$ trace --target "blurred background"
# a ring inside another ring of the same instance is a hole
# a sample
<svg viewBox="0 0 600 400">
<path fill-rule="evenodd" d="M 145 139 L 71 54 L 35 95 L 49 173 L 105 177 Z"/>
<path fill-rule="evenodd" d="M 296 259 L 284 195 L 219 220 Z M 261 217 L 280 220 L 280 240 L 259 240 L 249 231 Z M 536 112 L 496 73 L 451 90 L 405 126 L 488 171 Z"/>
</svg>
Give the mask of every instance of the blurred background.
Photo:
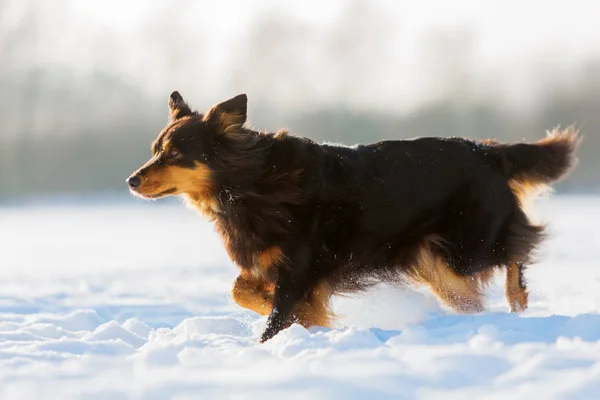
<svg viewBox="0 0 600 400">
<path fill-rule="evenodd" d="M 249 97 L 249 119 L 258 130 L 273 131 L 285 126 L 294 133 L 322 141 L 353 143 L 431 135 L 494 138 L 504 141 L 537 140 L 554 126 L 577 124 L 586 136 L 578 167 L 569 179 L 557 186 L 560 192 L 592 192 L 600 190 L 600 23 L 600 3 L 593 1 L 424 1 L 298 0 L 150 1 L 0 0 L 0 202 L 82 197 L 128 196 L 125 178 L 150 156 L 150 143 L 167 122 L 167 96 L 178 89 L 194 108 L 201 110 L 244 91 Z"/>
</svg>

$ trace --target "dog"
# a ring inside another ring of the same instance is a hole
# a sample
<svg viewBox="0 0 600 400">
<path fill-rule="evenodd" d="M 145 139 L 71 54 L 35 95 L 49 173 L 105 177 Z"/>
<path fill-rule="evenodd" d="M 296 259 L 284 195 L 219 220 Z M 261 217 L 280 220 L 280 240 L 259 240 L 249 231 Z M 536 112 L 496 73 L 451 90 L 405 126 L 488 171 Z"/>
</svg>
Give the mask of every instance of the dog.
<svg viewBox="0 0 600 400">
<path fill-rule="evenodd" d="M 126 180 L 132 193 L 148 199 L 182 195 L 190 205 L 213 221 L 229 255 L 240 271 L 230 293 L 237 305 L 269 317 L 260 341 L 265 342 L 293 323 L 309 326 L 330 326 L 334 317 L 329 304 L 331 295 L 361 292 L 380 282 L 396 284 L 411 283 L 427 285 L 442 303 L 460 313 L 476 313 L 484 310 L 482 290 L 499 268 L 506 271 L 505 293 L 512 313 L 526 310 L 529 296 L 523 273 L 544 236 L 544 226 L 531 223 L 523 209 L 532 192 L 566 176 L 575 163 L 575 153 L 580 140 L 576 128 L 554 129 L 546 138 L 534 143 L 502 144 L 492 140 L 478 141 L 462 138 L 422 138 L 381 142 L 350 147 L 317 143 L 282 130 L 275 133 L 261 133 L 244 126 L 247 118 L 247 97 L 244 93 L 216 105 L 203 114 L 192 110 L 177 91 L 169 96 L 170 122 L 152 144 L 153 157 Z"/>
</svg>

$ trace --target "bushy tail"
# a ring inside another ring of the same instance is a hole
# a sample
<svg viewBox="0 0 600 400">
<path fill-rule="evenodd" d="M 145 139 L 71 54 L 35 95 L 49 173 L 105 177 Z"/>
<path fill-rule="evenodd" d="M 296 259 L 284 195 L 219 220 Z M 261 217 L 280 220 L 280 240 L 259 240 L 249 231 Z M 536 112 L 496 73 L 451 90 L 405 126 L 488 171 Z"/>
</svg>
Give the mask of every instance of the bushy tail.
<svg viewBox="0 0 600 400">
<path fill-rule="evenodd" d="M 532 186 L 549 184 L 559 180 L 565 176 L 575 164 L 575 152 L 580 142 L 578 132 L 575 128 L 571 127 L 566 129 L 555 129 L 544 139 L 534 143 L 523 143 L 498 146 L 502 158 L 504 171 L 509 180 Z"/>
</svg>

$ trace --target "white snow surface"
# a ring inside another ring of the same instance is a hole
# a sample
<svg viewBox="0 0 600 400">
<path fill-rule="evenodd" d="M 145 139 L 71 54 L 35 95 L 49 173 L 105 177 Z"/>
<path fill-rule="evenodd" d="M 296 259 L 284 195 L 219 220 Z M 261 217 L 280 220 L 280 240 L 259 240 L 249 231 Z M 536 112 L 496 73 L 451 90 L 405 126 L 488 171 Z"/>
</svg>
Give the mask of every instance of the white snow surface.
<svg viewBox="0 0 600 400">
<path fill-rule="evenodd" d="M 365 295 L 334 299 L 335 310 L 340 316 L 336 329 L 291 327 L 263 345 L 256 342 L 266 320 L 236 306 L 228 293 L 236 272 L 212 226 L 183 205 L 157 202 L 143 203 L 133 199 L 125 205 L 15 206 L 0 207 L 0 399 L 307 399 L 600 399 L 600 218 L 600 197 L 572 196 L 539 201 L 538 212 L 549 225 L 550 236 L 539 255 L 539 263 L 526 270 L 530 291 L 530 309 L 520 316 L 509 313 L 503 294 L 504 277 L 499 274 L 487 292 L 487 311 L 479 315 L 456 315 L 442 308 L 426 289 L 380 287 Z"/>
</svg>

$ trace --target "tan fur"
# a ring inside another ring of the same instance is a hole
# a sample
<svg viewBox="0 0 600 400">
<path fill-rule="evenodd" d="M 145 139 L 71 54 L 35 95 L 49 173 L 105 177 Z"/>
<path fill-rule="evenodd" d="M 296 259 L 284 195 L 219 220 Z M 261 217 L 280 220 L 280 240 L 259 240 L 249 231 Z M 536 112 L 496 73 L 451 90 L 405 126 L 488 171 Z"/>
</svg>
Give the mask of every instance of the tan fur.
<svg viewBox="0 0 600 400">
<path fill-rule="evenodd" d="M 334 315 L 330 307 L 330 299 L 331 293 L 329 287 L 325 281 L 321 281 L 313 290 L 307 300 L 301 303 L 294 312 L 296 318 L 296 322 L 307 328 L 314 326 L 330 327 L 333 319 Z"/>
<path fill-rule="evenodd" d="M 273 266 L 284 259 L 284 255 L 280 247 L 274 246 L 256 254 L 255 259 L 256 264 L 259 268 L 263 269 L 267 269 Z"/>
<path fill-rule="evenodd" d="M 217 203 L 213 199 L 208 196 L 183 195 L 183 199 L 184 199 L 187 206 L 199 212 L 200 215 L 204 217 L 209 221 L 213 221 L 216 219 L 218 210 L 219 208 Z"/>
<path fill-rule="evenodd" d="M 518 264 L 513 262 L 508 265 L 507 264 L 506 273 L 505 294 L 510 307 L 511 312 L 519 313 L 526 310 L 528 306 L 528 293 L 526 287 L 521 286 L 521 282 Z"/>
<path fill-rule="evenodd" d="M 580 135 L 580 130 L 573 125 L 569 126 L 569 127 L 562 129 L 558 126 L 547 132 L 547 137 L 538 141 L 537 143 L 542 145 L 558 141 L 563 142 L 570 142 L 574 144 L 574 148 L 578 149 L 581 144 L 582 138 Z"/>
<path fill-rule="evenodd" d="M 486 272 L 471 276 L 459 276 L 446 264 L 442 258 L 434 254 L 431 250 L 431 244 L 428 242 L 421 247 L 418 255 L 416 263 L 408 274 L 410 279 L 417 283 L 425 284 L 429 286 L 438 299 L 455 310 L 464 313 L 473 313 L 483 311 L 483 307 L 481 289 L 482 280 L 487 280 L 491 277 L 491 273 Z"/>
<path fill-rule="evenodd" d="M 534 200 L 539 197 L 551 194 L 552 188 L 548 185 L 540 183 L 536 183 L 531 181 L 524 181 L 516 179 L 509 180 L 509 186 L 516 197 L 521 208 L 531 219 L 535 220 Z"/>
<path fill-rule="evenodd" d="M 272 275 L 270 270 L 278 264 L 285 260 L 285 256 L 279 246 L 273 246 L 261 252 L 257 253 L 254 257 L 254 265 L 257 273 L 261 275 L 266 277 Z"/>
<path fill-rule="evenodd" d="M 274 285 L 263 280 L 247 274 L 241 274 L 235 281 L 231 291 L 232 297 L 235 302 L 242 307 L 253 311 L 261 315 L 268 315 L 272 309 L 273 296 L 275 287 Z"/>
<path fill-rule="evenodd" d="M 185 194 L 189 196 L 192 201 L 206 201 L 213 197 L 208 194 L 212 187 L 211 170 L 203 164 L 197 162 L 194 169 L 185 168 L 174 165 L 157 164 L 153 158 L 148 164 L 143 167 L 145 171 L 142 177 L 142 184 L 136 189 L 137 193 L 145 197 L 154 197 L 168 190 L 174 190 L 169 194 L 174 195 Z"/>
<path fill-rule="evenodd" d="M 275 133 L 273 137 L 275 139 L 280 140 L 286 138 L 288 135 L 289 137 L 289 131 L 286 129 L 281 129 Z"/>
</svg>

